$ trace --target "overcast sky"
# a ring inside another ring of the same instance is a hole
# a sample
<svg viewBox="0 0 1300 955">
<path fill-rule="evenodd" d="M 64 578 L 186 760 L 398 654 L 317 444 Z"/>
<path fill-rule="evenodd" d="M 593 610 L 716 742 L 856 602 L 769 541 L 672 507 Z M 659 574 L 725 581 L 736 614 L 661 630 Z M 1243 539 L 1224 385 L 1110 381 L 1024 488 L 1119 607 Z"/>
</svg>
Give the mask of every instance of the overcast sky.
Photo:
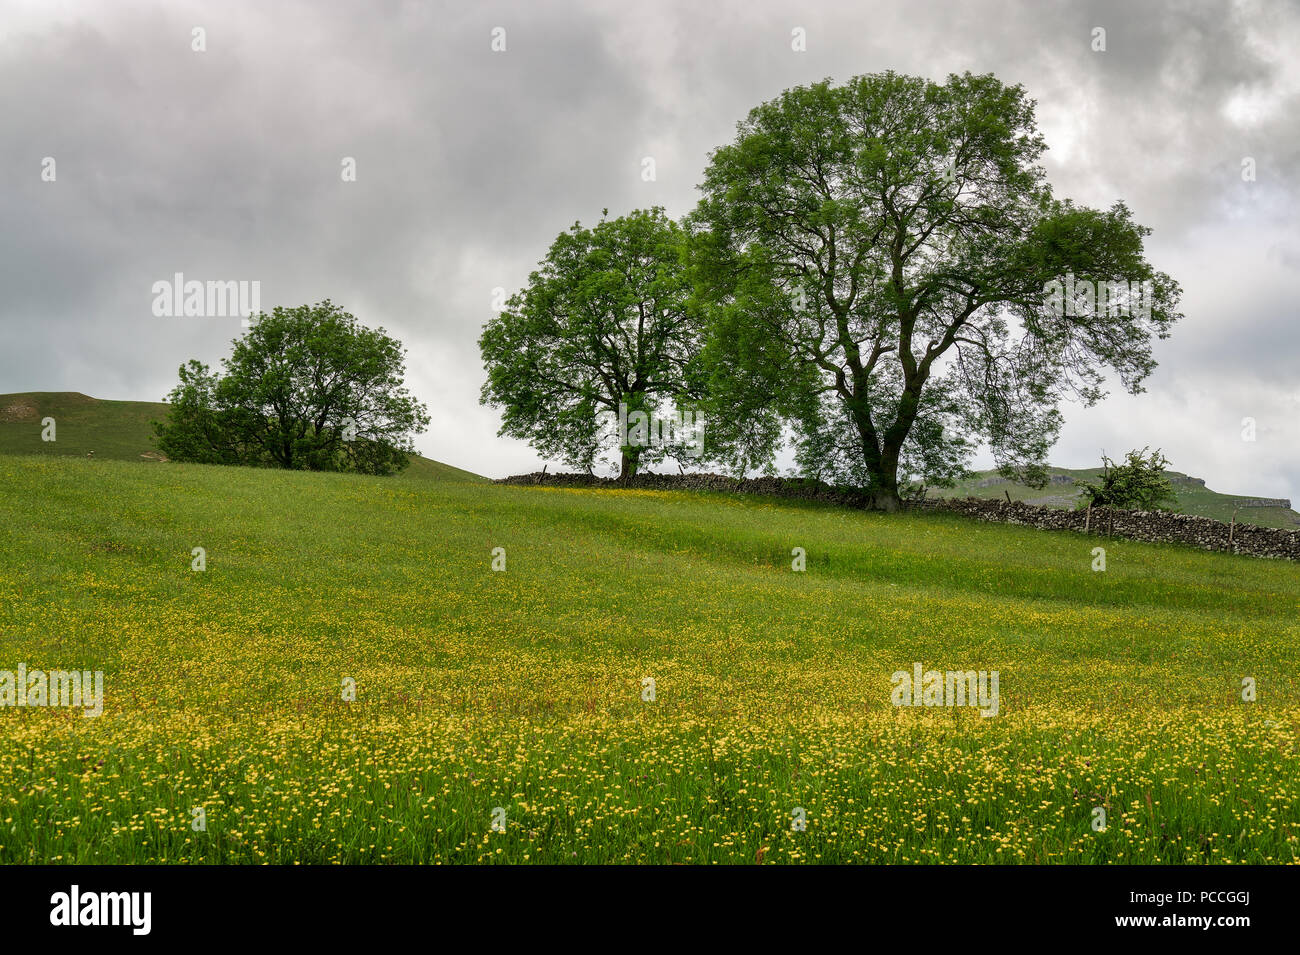
<svg viewBox="0 0 1300 955">
<path fill-rule="evenodd" d="M 1043 160 L 1057 195 L 1102 208 L 1122 198 L 1152 230 L 1147 257 L 1183 285 L 1185 319 L 1155 351 L 1160 365 L 1140 397 L 1117 392 L 1093 409 L 1065 406 L 1066 427 L 1051 462 L 1076 468 L 1142 445 L 1162 446 L 1176 469 L 1204 477 L 1216 490 L 1300 499 L 1300 327 L 1295 300 L 1300 277 L 1300 63 L 1300 3 L 1013 2 L 677 3 L 156 2 L 0 2 L 0 392 L 77 390 L 99 398 L 160 400 L 175 383 L 177 365 L 194 356 L 216 366 L 240 331 L 239 318 L 155 318 L 152 285 L 181 271 L 187 279 L 260 281 L 263 308 L 330 299 L 408 345 L 408 386 L 431 407 L 432 426 L 416 443 L 424 455 L 495 477 L 541 466 L 528 445 L 496 436 L 498 413 L 477 403 L 484 374 L 476 342 L 496 288 L 518 289 L 556 235 L 574 222 L 659 204 L 678 217 L 693 208 L 709 150 L 730 141 L 748 109 L 794 85 L 890 69 L 940 79 L 955 71 L 989 72 L 1029 90 L 1049 148 Z M 356 182 L 342 181 L 343 158 L 356 159 Z M 642 180 L 642 158 L 654 157 L 657 180 Z M 1256 419 L 1256 441 L 1242 440 L 1244 417 Z M 791 49 L 794 29 L 806 30 L 806 52 Z M 496 27 L 505 29 L 505 51 L 492 51 Z M 1096 27 L 1105 29 L 1105 52 L 1093 51 Z M 1255 181 L 1243 180 L 1244 158 L 1254 159 Z M 193 50 L 199 27 L 207 50 Z"/>
</svg>

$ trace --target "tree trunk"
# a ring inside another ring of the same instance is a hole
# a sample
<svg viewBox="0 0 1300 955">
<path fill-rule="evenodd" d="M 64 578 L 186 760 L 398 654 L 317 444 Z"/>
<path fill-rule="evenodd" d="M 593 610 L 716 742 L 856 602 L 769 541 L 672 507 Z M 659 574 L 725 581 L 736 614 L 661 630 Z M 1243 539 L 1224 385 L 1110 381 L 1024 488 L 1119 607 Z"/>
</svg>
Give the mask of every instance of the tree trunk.
<svg viewBox="0 0 1300 955">
<path fill-rule="evenodd" d="M 871 480 L 870 493 L 870 509 L 892 513 L 899 511 L 902 505 L 899 493 L 897 475 L 899 460 L 898 454 L 887 450 L 874 461 L 868 460 L 868 471 Z"/>
<path fill-rule="evenodd" d="M 874 510 L 892 513 L 900 510 L 902 506 L 898 488 L 898 472 L 902 445 L 915 417 L 914 410 L 906 420 L 897 421 L 882 435 L 877 432 L 871 420 L 869 407 L 859 403 L 849 408 L 861 441 L 865 466 L 870 480 L 869 495 L 869 508 Z"/>
<path fill-rule="evenodd" d="M 639 457 L 639 449 L 629 453 L 628 449 L 624 448 L 621 452 L 619 480 L 625 482 L 629 481 L 637 472 Z"/>
<path fill-rule="evenodd" d="M 891 488 L 882 486 L 874 483 L 870 496 L 871 510 L 893 513 L 901 510 L 902 505 L 900 496 L 896 487 Z"/>
</svg>

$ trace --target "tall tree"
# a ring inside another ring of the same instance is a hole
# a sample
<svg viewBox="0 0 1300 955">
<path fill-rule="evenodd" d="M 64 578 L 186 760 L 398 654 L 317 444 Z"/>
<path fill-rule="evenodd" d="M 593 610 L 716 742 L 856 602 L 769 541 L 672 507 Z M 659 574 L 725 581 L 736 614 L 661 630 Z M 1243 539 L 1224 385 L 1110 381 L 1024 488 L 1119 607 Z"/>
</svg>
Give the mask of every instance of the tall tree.
<svg viewBox="0 0 1300 955">
<path fill-rule="evenodd" d="M 714 151 L 693 217 L 693 271 L 710 328 L 707 348 L 714 387 L 756 397 L 794 428 L 798 459 L 806 472 L 867 486 L 878 509 L 898 508 L 900 479 L 910 474 L 943 484 L 961 472 L 978 441 L 987 441 L 1004 473 L 1035 484 L 1046 479 L 1044 459 L 1060 428 L 1059 402 L 1070 395 L 1090 404 L 1102 398 L 1108 369 L 1133 393 L 1155 366 L 1151 346 L 1177 319 L 1178 284 L 1146 263 L 1142 228 L 1121 202 L 1102 212 L 1054 199 L 1038 159 L 1044 148 L 1026 92 L 987 75 L 951 76 L 942 84 L 890 72 L 858 77 L 837 88 L 828 81 L 793 89 L 751 111 L 733 142 Z"/>
<path fill-rule="evenodd" d="M 627 430 L 603 426 L 622 417 L 662 412 L 669 404 L 680 407 L 700 392 L 693 371 L 699 336 L 687 310 L 692 288 L 682 260 L 684 233 L 658 206 L 584 228 L 578 222 L 556 239 L 528 282 L 485 327 L 479 343 L 488 374 L 480 400 L 504 410 L 500 434 L 526 439 L 541 453 L 589 471 L 604 450 L 619 450 L 621 476 L 633 476 L 642 465 L 663 457 L 666 449 L 628 440 Z"/>
<path fill-rule="evenodd" d="M 223 361 L 224 375 L 214 372 L 195 359 L 180 368 L 180 384 L 169 394 L 168 420 L 155 424 L 159 448 L 173 460 L 317 470 L 388 474 L 404 468 L 413 449 L 412 437 L 430 423 L 426 407 L 414 399 L 403 385 L 404 348 L 381 329 L 365 329 L 353 316 L 327 300 L 316 305 L 276 309 L 258 316 L 244 337 L 235 341 L 231 356 Z"/>
</svg>

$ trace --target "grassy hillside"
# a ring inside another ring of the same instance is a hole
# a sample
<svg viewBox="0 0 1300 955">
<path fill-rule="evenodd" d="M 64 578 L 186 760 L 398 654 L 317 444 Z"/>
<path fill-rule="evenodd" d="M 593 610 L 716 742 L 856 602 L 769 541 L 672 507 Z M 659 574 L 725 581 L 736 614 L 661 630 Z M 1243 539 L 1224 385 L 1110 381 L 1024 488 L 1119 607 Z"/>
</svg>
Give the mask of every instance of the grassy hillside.
<svg viewBox="0 0 1300 955">
<path fill-rule="evenodd" d="M 71 392 L 30 392 L 0 395 L 0 454 L 37 454 L 62 457 L 88 457 L 91 451 L 96 459 L 156 462 L 166 460 L 156 449 L 151 421 L 166 419 L 166 403 L 102 400 Z M 417 455 L 406 469 L 408 475 L 429 479 L 485 482 L 486 478 Z M 42 419 L 52 417 L 55 421 L 55 441 L 42 441 Z"/>
<path fill-rule="evenodd" d="M 165 418 L 167 406 L 162 403 L 100 400 L 76 392 L 31 392 L 0 395 L 0 453 L 85 457 L 92 451 L 96 458 L 139 461 L 162 459 L 155 447 L 150 421 Z M 55 441 L 42 441 L 42 419 L 52 417 L 55 422 Z"/>
<path fill-rule="evenodd" d="M 1278 506 L 1249 506 L 1250 496 L 1224 494 L 1211 490 L 1182 472 L 1166 471 L 1178 496 L 1177 511 L 1227 521 L 1235 518 L 1238 522 L 1290 530 L 1300 527 L 1300 512 Z M 1072 482 L 1077 479 L 1096 479 L 1101 472 L 1100 468 L 1082 469 L 1050 468 L 1050 473 L 1059 479 L 1044 488 L 1036 489 L 1000 479 L 995 470 L 978 472 L 951 489 L 931 489 L 930 497 L 975 497 L 989 499 L 1004 499 L 1004 492 L 1014 500 L 1038 503 L 1048 506 L 1073 507 L 1080 490 Z"/>
<path fill-rule="evenodd" d="M 155 446 L 151 421 L 165 418 L 167 407 L 164 403 L 99 400 L 76 392 L 34 392 L 0 395 L 0 453 L 86 457 L 93 450 L 95 458 L 154 462 L 162 459 Z M 1235 516 L 1239 522 L 1290 529 L 1300 526 L 1300 513 L 1279 507 L 1241 507 L 1248 497 L 1221 494 L 1189 481 L 1186 475 L 1169 471 L 1179 495 L 1179 511 L 1226 520 Z M 1002 499 L 1005 491 L 1015 500 L 1035 501 L 1053 506 L 1070 506 L 1078 491 L 1069 480 L 1096 476 L 1100 470 L 1051 468 L 1052 473 L 1070 479 L 1039 490 L 1003 482 L 980 488 L 981 482 L 998 478 L 995 471 L 980 472 L 951 489 L 931 490 L 932 496 L 970 496 Z M 478 475 L 418 456 L 412 459 L 407 475 L 442 480 L 487 481 Z M 47 416 L 56 419 L 56 442 L 41 441 L 41 420 Z"/>
<path fill-rule="evenodd" d="M 488 478 L 436 461 L 417 455 L 411 458 L 407 467 L 399 476 L 429 480 L 454 481 L 485 484 L 490 482 Z"/>
<path fill-rule="evenodd" d="M 104 670 L 104 714 L 94 718 L 56 707 L 0 708 L 0 862 L 594 862 L 1292 862 L 1300 858 L 1300 578 L 1293 564 L 973 522 L 942 514 L 878 515 L 759 499 L 640 491 L 587 491 L 193 466 L 9 455 L 0 465 L 0 668 Z M 998 671 L 1000 712 L 986 719 L 969 707 L 893 707 L 891 674 L 924 667 Z M 1241 701 L 1243 677 L 1257 681 L 1258 702 Z M 1090 569 L 1099 542 L 1107 548 L 1107 570 Z M 793 547 L 806 549 L 807 570 L 791 570 Z M 193 548 L 206 549 L 206 571 L 191 570 Z M 495 547 L 505 548 L 506 570 L 490 569 Z M 1108 828 L 1093 831 L 1096 806 L 1106 810 Z"/>
</svg>

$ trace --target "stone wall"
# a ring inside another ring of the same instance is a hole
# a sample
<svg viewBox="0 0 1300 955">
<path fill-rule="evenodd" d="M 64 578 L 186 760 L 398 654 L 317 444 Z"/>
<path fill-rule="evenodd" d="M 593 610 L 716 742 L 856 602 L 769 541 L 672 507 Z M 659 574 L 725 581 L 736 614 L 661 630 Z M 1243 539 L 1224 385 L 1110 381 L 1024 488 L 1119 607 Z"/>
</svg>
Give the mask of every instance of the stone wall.
<svg viewBox="0 0 1300 955">
<path fill-rule="evenodd" d="M 629 483 L 613 478 L 602 478 L 595 475 L 536 472 L 497 480 L 497 484 L 578 487 L 636 488 L 641 489 L 709 491 L 732 493 L 748 493 L 787 498 L 819 501 L 860 508 L 866 506 L 867 497 L 857 488 L 839 488 L 815 481 L 774 477 L 763 477 L 739 479 L 718 474 L 696 473 L 674 475 L 649 473 L 637 475 Z"/>
<path fill-rule="evenodd" d="M 1300 532 L 1239 524 L 1235 525 L 1203 517 L 1162 512 L 1094 510 L 1090 517 L 1086 511 L 1035 506 L 1024 503 L 967 498 L 963 499 L 932 499 L 908 504 L 908 508 L 956 513 L 981 520 L 1047 529 L 1085 532 L 1085 524 L 1090 534 L 1153 542 L 1184 544 L 1204 549 L 1271 558 L 1300 560 Z M 812 480 L 765 477 L 740 479 L 716 474 L 641 474 L 627 482 L 592 475 L 536 472 L 497 480 L 497 484 L 711 491 L 729 493 L 746 493 L 822 502 L 857 508 L 865 507 L 867 499 L 860 489 L 836 487 Z"/>
<path fill-rule="evenodd" d="M 983 520 L 1049 529 L 1084 532 L 1086 525 L 1089 533 L 1144 541 L 1183 544 L 1209 550 L 1224 551 L 1261 557 L 1300 560 L 1300 531 L 1265 528 L 1247 524 L 1231 524 L 1204 517 L 1163 512 L 1094 509 L 1090 516 L 1084 511 L 1031 506 L 1021 502 L 1010 503 L 967 498 L 918 502 L 912 506 L 920 509 L 948 511 Z"/>
</svg>

